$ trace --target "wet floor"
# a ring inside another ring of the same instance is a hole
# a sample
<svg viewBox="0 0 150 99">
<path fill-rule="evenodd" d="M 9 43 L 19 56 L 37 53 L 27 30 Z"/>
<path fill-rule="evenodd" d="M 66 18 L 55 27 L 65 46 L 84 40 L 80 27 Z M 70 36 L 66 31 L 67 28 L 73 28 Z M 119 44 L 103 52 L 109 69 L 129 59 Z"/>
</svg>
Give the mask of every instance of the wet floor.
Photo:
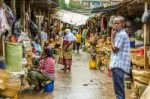
<svg viewBox="0 0 150 99">
<path fill-rule="evenodd" d="M 21 93 L 20 98 L 21 99 L 115 99 L 114 96 L 113 86 L 111 80 L 111 78 L 106 76 L 103 72 L 102 74 L 99 70 L 93 70 L 89 69 L 88 62 L 90 57 L 88 53 L 84 52 L 81 52 L 78 56 L 75 52 L 73 55 L 73 59 L 72 70 L 70 71 L 64 71 L 60 70 L 62 67 L 62 65 L 57 64 L 56 68 L 57 74 L 57 78 L 55 82 L 55 87 L 53 92 L 49 93 L 30 93 L 27 86 Z M 130 96 L 130 91 L 127 91 L 127 95 L 126 99 L 131 99 Z"/>
</svg>

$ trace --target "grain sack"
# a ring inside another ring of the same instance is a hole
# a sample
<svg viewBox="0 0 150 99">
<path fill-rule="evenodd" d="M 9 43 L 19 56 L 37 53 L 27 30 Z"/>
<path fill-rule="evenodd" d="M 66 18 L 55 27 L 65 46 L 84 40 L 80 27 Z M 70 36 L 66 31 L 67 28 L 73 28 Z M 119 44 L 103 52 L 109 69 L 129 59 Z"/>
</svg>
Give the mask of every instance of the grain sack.
<svg viewBox="0 0 150 99">
<path fill-rule="evenodd" d="M 140 97 L 143 93 L 145 90 L 147 86 L 146 84 L 142 84 L 137 81 L 134 81 L 133 91 L 136 96 Z"/>
<path fill-rule="evenodd" d="M 150 99 L 149 92 L 150 94 L 150 82 L 149 84 L 142 95 L 140 99 Z"/>
</svg>

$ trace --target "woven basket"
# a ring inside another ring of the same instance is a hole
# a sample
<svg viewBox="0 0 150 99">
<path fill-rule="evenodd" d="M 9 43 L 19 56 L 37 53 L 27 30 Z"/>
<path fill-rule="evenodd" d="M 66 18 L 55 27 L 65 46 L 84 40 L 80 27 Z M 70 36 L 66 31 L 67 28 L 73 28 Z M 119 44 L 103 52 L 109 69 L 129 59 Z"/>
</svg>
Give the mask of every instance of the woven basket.
<svg viewBox="0 0 150 99">
<path fill-rule="evenodd" d="M 9 71 L 2 69 L 0 69 L 0 79 L 3 80 L 7 80 L 11 77 L 11 73 Z"/>
<path fill-rule="evenodd" d="M 144 84 L 147 84 L 148 86 L 150 79 L 145 78 L 141 77 L 133 77 L 133 79 Z"/>
<path fill-rule="evenodd" d="M 146 89 L 147 85 L 145 84 L 141 84 L 140 82 L 136 81 L 134 81 L 133 91 L 135 95 L 140 96 L 141 96 L 145 89 Z"/>
<path fill-rule="evenodd" d="M 6 83 L 2 80 L 0 80 L 0 90 L 4 90 L 6 87 Z"/>
<path fill-rule="evenodd" d="M 144 57 L 143 59 L 137 60 L 135 60 L 135 65 L 140 67 L 144 67 Z"/>
<path fill-rule="evenodd" d="M 143 78 L 150 79 L 150 74 L 149 70 L 132 70 L 133 77 L 142 77 Z"/>
<path fill-rule="evenodd" d="M 15 97 L 18 93 L 20 89 L 21 85 L 21 82 L 16 82 L 14 83 L 10 82 L 6 85 L 6 89 L 2 91 L 0 91 L 0 95 L 8 97 Z"/>
</svg>

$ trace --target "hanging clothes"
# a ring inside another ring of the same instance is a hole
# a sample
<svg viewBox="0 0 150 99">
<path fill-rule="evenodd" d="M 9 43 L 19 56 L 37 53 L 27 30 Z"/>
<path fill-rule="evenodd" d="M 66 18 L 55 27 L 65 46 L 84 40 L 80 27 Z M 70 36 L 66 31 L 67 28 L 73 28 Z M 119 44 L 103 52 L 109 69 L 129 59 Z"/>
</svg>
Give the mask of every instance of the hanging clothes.
<svg viewBox="0 0 150 99">
<path fill-rule="evenodd" d="M 1 34 L 8 30 L 10 30 L 10 27 L 7 20 L 6 15 L 5 9 L 1 8 L 0 11 L 0 37 L 1 35 Z"/>
<path fill-rule="evenodd" d="M 13 25 L 16 19 L 16 17 L 13 13 L 11 9 L 10 10 L 9 6 L 7 6 L 4 2 L 4 5 L 3 6 L 6 12 L 6 16 L 8 21 L 8 23 L 11 27 Z"/>
</svg>

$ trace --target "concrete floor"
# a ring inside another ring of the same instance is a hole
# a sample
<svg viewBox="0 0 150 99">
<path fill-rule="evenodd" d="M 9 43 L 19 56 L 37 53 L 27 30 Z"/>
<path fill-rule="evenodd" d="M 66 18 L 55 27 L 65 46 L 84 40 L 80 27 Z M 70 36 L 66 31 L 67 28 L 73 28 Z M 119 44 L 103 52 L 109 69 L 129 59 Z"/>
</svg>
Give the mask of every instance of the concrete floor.
<svg viewBox="0 0 150 99">
<path fill-rule="evenodd" d="M 70 71 L 63 71 L 59 69 L 63 67 L 64 66 L 57 64 L 56 68 L 57 74 L 57 78 L 55 82 L 55 88 L 53 92 L 49 93 L 43 93 L 39 94 L 35 93 L 30 93 L 28 89 L 29 88 L 24 89 L 19 96 L 20 98 L 21 99 L 115 99 L 114 91 L 113 89 L 113 85 L 110 77 L 108 77 L 103 73 L 102 73 L 98 70 L 90 70 L 88 64 L 89 58 L 90 58 L 89 54 L 85 52 L 82 52 L 78 55 L 74 53 L 73 55 L 73 59 L 72 70 Z M 131 90 L 127 90 L 127 92 L 126 99 L 132 99 L 130 98 L 131 92 Z"/>
</svg>

